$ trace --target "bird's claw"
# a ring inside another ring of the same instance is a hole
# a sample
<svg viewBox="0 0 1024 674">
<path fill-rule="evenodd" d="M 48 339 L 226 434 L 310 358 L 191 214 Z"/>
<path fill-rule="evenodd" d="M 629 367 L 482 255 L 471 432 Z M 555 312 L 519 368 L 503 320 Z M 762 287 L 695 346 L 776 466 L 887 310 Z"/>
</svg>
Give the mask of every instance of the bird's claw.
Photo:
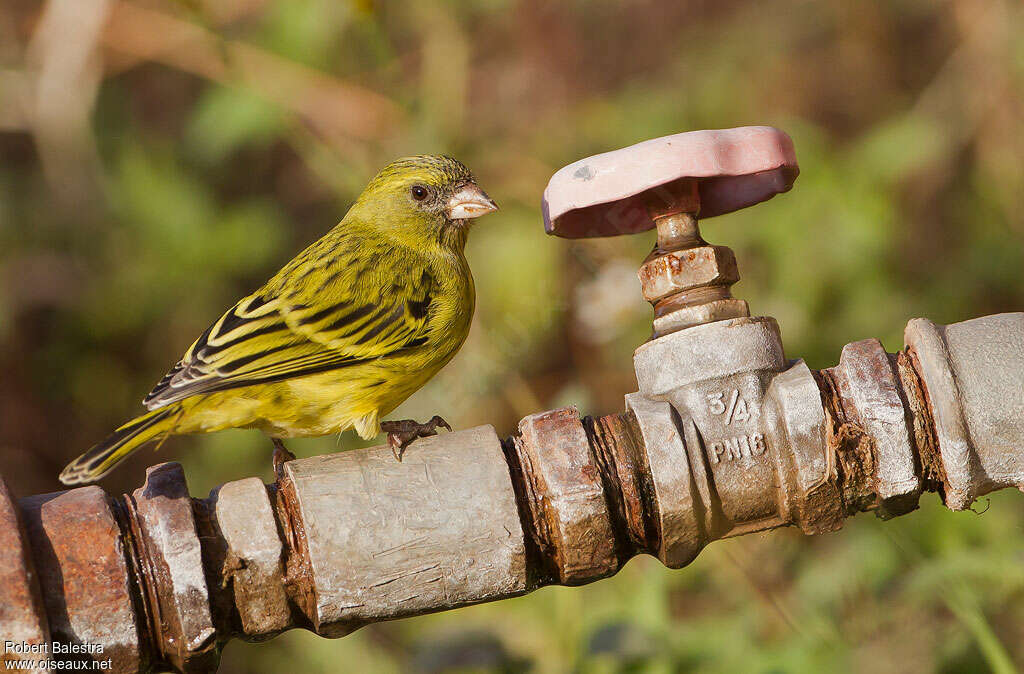
<svg viewBox="0 0 1024 674">
<path fill-rule="evenodd" d="M 386 421 L 381 424 L 381 429 L 388 434 L 386 438 L 396 460 L 401 463 L 405 448 L 418 438 L 436 435 L 438 426 L 451 432 L 451 427 L 440 415 L 435 415 L 428 422 L 420 423 L 413 420 Z"/>
</svg>

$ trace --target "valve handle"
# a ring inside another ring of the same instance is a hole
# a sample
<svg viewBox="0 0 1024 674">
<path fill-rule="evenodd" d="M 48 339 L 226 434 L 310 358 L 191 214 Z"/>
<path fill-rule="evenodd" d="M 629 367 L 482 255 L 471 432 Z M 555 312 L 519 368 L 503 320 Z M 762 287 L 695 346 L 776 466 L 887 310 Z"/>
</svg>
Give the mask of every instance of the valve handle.
<svg viewBox="0 0 1024 674">
<path fill-rule="evenodd" d="M 699 233 L 697 216 L 712 217 L 759 203 L 791 188 L 799 172 L 792 141 L 786 133 L 772 127 L 760 126 L 687 132 L 645 141 L 636 145 L 583 159 L 558 170 L 548 183 L 542 203 L 546 232 L 566 238 L 589 238 L 635 233 L 658 227 L 658 244 L 638 271 L 644 297 L 654 306 L 654 337 L 715 321 L 749 317 L 747 302 L 732 297 L 730 287 L 740 279 L 734 255 L 728 247 L 708 245 Z"/>
<path fill-rule="evenodd" d="M 542 205 L 546 232 L 565 238 L 591 238 L 636 233 L 654 228 L 656 218 L 681 212 L 710 217 L 727 213 L 764 201 L 791 188 L 799 172 L 792 141 L 786 133 L 773 127 L 754 126 L 717 130 L 704 130 L 681 133 L 645 141 L 628 147 L 579 160 L 560 169 L 550 180 L 545 190 Z"/>
</svg>

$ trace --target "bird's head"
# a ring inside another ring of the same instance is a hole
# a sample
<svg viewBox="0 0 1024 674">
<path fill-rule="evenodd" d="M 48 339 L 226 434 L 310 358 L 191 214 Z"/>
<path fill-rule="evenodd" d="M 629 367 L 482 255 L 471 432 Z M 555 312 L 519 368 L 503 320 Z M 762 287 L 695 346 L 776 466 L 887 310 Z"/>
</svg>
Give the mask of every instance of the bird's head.
<svg viewBox="0 0 1024 674">
<path fill-rule="evenodd" d="M 471 173 L 461 162 L 447 156 L 419 155 L 396 160 L 384 167 L 370 182 L 351 210 L 362 220 L 382 229 L 416 247 L 440 244 L 460 248 L 464 246 L 469 223 L 473 219 L 494 211 L 498 207 L 476 183 Z"/>
</svg>

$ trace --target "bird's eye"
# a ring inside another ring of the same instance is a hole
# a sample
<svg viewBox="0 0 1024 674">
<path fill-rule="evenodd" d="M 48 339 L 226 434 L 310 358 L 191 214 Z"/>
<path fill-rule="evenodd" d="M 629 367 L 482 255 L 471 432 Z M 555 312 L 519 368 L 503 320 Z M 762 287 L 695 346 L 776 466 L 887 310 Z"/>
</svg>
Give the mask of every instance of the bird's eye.
<svg viewBox="0 0 1024 674">
<path fill-rule="evenodd" d="M 429 193 L 427 188 L 421 185 L 414 185 L 411 189 L 411 194 L 413 198 L 417 201 L 422 201 L 427 198 Z"/>
</svg>

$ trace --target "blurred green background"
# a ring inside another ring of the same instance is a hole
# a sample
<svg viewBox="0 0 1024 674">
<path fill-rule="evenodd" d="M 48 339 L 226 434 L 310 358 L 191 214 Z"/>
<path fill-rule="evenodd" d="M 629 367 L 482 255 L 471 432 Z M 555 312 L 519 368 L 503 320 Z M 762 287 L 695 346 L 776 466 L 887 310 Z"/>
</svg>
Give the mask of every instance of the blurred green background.
<svg viewBox="0 0 1024 674">
<path fill-rule="evenodd" d="M 551 172 L 582 156 L 681 130 L 771 123 L 791 133 L 803 171 L 793 191 L 763 205 L 705 223 L 705 237 L 734 248 L 744 279 L 733 291 L 782 325 L 788 353 L 818 368 L 835 364 L 843 343 L 875 335 L 896 351 L 907 319 L 921 315 L 943 323 L 1024 307 L 1024 15 L 1013 0 L 591 2 L 524 0 L 385 2 L 322 0 L 191 0 L 184 2 L 89 0 L 5 0 L 0 6 L 0 472 L 20 495 L 55 490 L 61 466 L 140 408 L 139 401 L 213 318 L 336 222 L 375 169 L 398 155 L 443 151 L 463 159 L 503 210 L 476 225 L 468 250 L 477 278 L 478 312 L 466 347 L 439 376 L 398 411 L 399 418 L 442 414 L 458 428 L 490 422 L 504 435 L 527 413 L 570 403 L 594 415 L 616 412 L 635 385 L 630 354 L 650 333 L 650 308 L 641 300 L 635 270 L 654 236 L 570 242 L 543 235 L 538 200 Z M 1024 514 L 1018 494 L 996 494 L 986 513 L 950 513 L 929 495 L 918 512 L 888 523 L 860 515 L 840 533 L 811 538 L 786 530 L 713 544 L 687 570 L 667 571 L 651 558 L 634 559 L 618 576 L 581 589 L 547 588 L 514 600 L 365 628 L 337 642 L 296 630 L 264 644 L 231 643 L 224 652 L 222 672 L 736 672 L 1005 672 L 1024 665 Z M 147 464 L 173 458 L 184 464 L 194 494 L 248 474 L 270 479 L 269 443 L 253 431 L 167 441 L 159 456 L 145 450 L 103 483 L 112 494 L 137 487 Z M 289 443 L 300 456 L 335 451 L 337 437 Z"/>
</svg>

